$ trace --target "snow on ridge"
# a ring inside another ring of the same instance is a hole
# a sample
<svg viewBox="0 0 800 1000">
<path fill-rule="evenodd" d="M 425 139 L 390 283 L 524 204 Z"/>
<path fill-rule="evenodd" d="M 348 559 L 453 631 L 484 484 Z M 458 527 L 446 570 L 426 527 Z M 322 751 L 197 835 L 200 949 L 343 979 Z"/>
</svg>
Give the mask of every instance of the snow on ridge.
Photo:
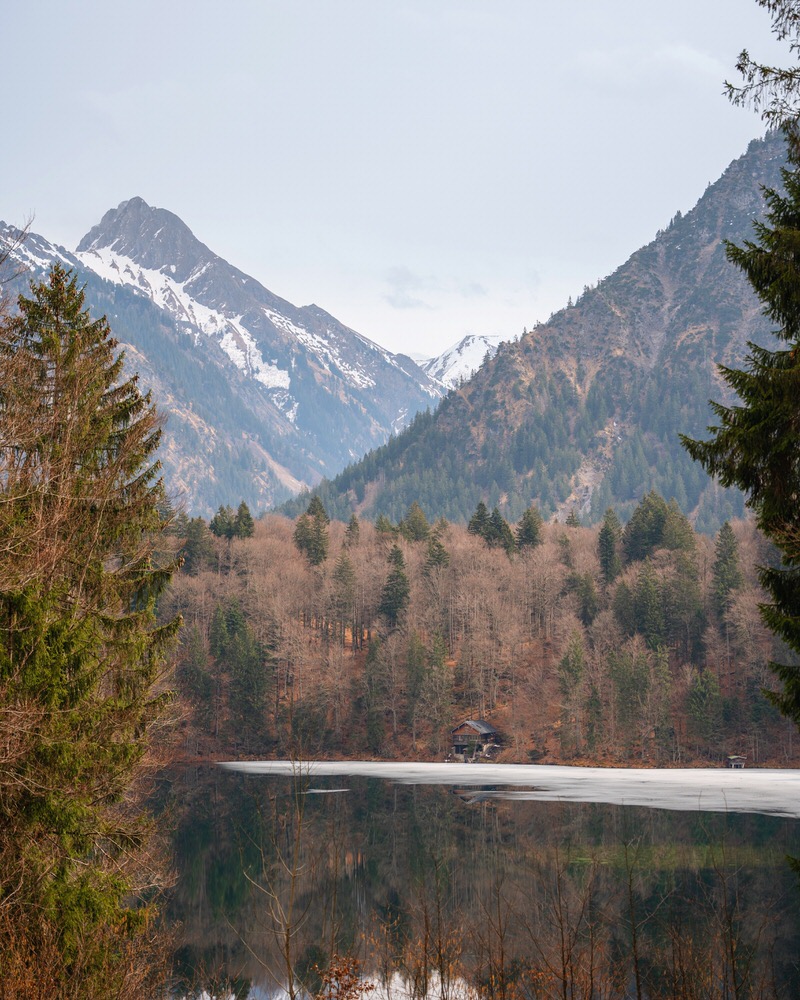
<svg viewBox="0 0 800 1000">
<path fill-rule="evenodd" d="M 158 306 L 180 322 L 187 323 L 209 336 L 215 337 L 223 350 L 235 366 L 269 389 L 288 389 L 290 384 L 289 372 L 265 361 L 252 335 L 241 322 L 242 316 L 230 317 L 197 301 L 186 290 L 186 282 L 179 282 L 161 270 L 144 268 L 130 258 L 106 248 L 96 248 L 88 251 L 78 252 L 77 257 L 99 276 L 116 284 L 127 285 L 146 295 Z M 194 280 L 203 272 L 202 268 L 188 279 Z"/>
<path fill-rule="evenodd" d="M 456 387 L 462 379 L 467 379 L 481 367 L 487 352 L 491 355 L 495 355 L 502 338 L 497 335 L 468 335 L 435 358 L 419 362 L 420 367 L 430 376 L 450 388 Z"/>
<path fill-rule="evenodd" d="M 377 384 L 363 369 L 355 367 L 344 360 L 333 342 L 333 335 L 329 329 L 326 331 L 331 339 L 329 340 L 296 324 L 285 316 L 265 307 L 262 312 L 274 326 L 293 337 L 317 357 L 327 371 L 331 372 L 331 365 L 335 366 L 349 383 L 360 388 L 373 388 Z"/>
<path fill-rule="evenodd" d="M 24 266 L 46 271 L 51 267 L 57 258 L 69 268 L 74 267 L 74 261 L 62 247 L 58 247 L 41 237 L 31 234 L 15 246 L 15 242 L 20 239 L 21 232 L 17 227 L 6 224 L 0 224 L 0 244 L 4 243 L 9 247 L 14 246 L 8 259 L 15 261 Z"/>
</svg>

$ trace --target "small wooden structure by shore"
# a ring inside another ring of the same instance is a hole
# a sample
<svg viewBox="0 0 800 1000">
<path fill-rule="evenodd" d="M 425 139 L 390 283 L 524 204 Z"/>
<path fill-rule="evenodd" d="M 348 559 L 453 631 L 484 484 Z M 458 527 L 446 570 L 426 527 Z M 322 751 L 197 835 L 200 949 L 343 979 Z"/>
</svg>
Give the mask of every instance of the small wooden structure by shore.
<svg viewBox="0 0 800 1000">
<path fill-rule="evenodd" d="M 455 760 L 465 761 L 488 757 L 492 749 L 499 747 L 499 735 L 493 726 L 484 720 L 469 720 L 463 722 L 451 731 L 451 757 Z"/>
</svg>

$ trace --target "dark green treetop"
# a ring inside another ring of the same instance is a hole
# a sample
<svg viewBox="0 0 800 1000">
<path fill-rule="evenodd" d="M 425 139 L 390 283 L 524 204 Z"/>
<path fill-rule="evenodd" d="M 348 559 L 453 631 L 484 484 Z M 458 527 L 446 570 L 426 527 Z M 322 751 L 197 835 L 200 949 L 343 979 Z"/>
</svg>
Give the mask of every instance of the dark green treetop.
<svg viewBox="0 0 800 1000">
<path fill-rule="evenodd" d="M 234 533 L 236 537 L 243 538 L 252 537 L 255 529 L 253 517 L 248 506 L 243 499 L 239 505 L 234 520 Z"/>
<path fill-rule="evenodd" d="M 516 546 L 514 535 L 509 525 L 503 517 L 498 507 L 494 507 L 489 520 L 489 526 L 485 539 L 490 547 L 496 547 L 503 548 L 509 555 L 515 550 Z"/>
<path fill-rule="evenodd" d="M 652 553 L 654 549 L 663 545 L 664 531 L 668 515 L 668 504 L 655 490 L 651 490 L 644 497 L 633 513 L 624 530 L 622 538 L 623 548 L 627 562 L 639 561 Z"/>
<path fill-rule="evenodd" d="M 489 528 L 489 513 L 485 502 L 480 500 L 468 524 L 468 531 L 473 534 L 486 538 Z"/>
<path fill-rule="evenodd" d="M 538 509 L 535 505 L 528 508 L 523 514 L 517 526 L 516 533 L 516 544 L 519 549 L 532 548 L 542 544 L 542 535 L 543 519 Z"/>
<path fill-rule="evenodd" d="M 730 523 L 726 520 L 721 527 L 717 535 L 715 545 L 715 560 L 712 568 L 713 584 L 713 599 L 716 612 L 721 617 L 728 608 L 734 592 L 740 588 L 744 582 L 739 562 L 738 543 Z"/>
<path fill-rule="evenodd" d="M 231 506 L 221 505 L 212 519 L 209 524 L 209 529 L 216 537 L 232 539 L 235 533 L 235 514 Z"/>
<path fill-rule="evenodd" d="M 329 547 L 329 535 L 328 531 L 329 519 L 324 507 L 318 497 L 314 496 L 309 503 L 307 510 L 297 520 L 293 537 L 296 546 L 306 557 L 312 566 L 319 566 L 327 559 Z"/>
<path fill-rule="evenodd" d="M 401 534 L 409 541 L 423 541 L 427 539 L 430 533 L 430 526 L 426 517 L 422 509 L 417 501 L 413 501 L 409 508 L 405 517 L 401 521 L 398 527 Z"/>
<path fill-rule="evenodd" d="M 619 549 L 622 533 L 620 522 L 613 508 L 607 508 L 598 536 L 598 553 L 601 571 L 603 579 L 606 584 L 612 583 L 621 572 L 621 561 L 619 553 Z"/>
<path fill-rule="evenodd" d="M 388 557 L 390 571 L 382 591 L 378 609 L 379 613 L 384 616 L 390 628 L 395 628 L 398 624 L 407 607 L 410 596 L 410 585 L 408 577 L 405 571 L 405 562 L 402 551 L 395 542 L 390 551 Z"/>
<path fill-rule="evenodd" d="M 800 409 L 800 147 L 797 136 L 789 130 L 787 137 L 789 167 L 783 170 L 784 193 L 766 189 L 767 221 L 754 223 L 756 241 L 746 241 L 743 246 L 727 245 L 727 256 L 745 275 L 764 305 L 764 313 L 776 324 L 775 335 L 783 344 L 772 350 L 751 343 L 743 369 L 720 366 L 721 376 L 739 397 L 736 405 L 710 404 L 718 423 L 708 428 L 712 437 L 704 441 L 681 437 L 688 452 L 725 486 L 738 486 L 747 496 L 746 504 L 755 512 L 757 525 L 782 554 L 782 565 L 760 569 L 760 579 L 771 600 L 761 608 L 764 622 L 796 654 L 800 654 Z M 783 690 L 771 696 L 780 710 L 800 726 L 800 667 L 791 663 L 772 663 L 772 668 L 782 682 Z"/>
</svg>

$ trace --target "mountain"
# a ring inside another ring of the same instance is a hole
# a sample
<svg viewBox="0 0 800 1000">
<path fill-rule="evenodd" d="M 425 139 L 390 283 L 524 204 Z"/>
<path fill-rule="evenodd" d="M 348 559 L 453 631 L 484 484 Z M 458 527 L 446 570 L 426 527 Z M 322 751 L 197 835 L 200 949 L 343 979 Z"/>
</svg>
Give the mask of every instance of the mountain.
<svg viewBox="0 0 800 1000">
<path fill-rule="evenodd" d="M 414 358 L 419 367 L 431 378 L 446 388 L 454 388 L 472 377 L 486 360 L 496 353 L 501 340 L 499 335 L 478 335 L 468 334 L 437 357 L 428 359 Z"/>
<path fill-rule="evenodd" d="M 768 343 L 771 331 L 745 278 L 725 258 L 725 239 L 739 242 L 752 237 L 752 222 L 763 215 L 762 185 L 780 187 L 785 148 L 779 134 L 752 143 L 684 217 L 679 212 L 664 231 L 599 284 L 515 342 L 504 343 L 469 382 L 451 390 L 433 414 L 419 414 L 408 429 L 318 489 L 329 514 L 348 518 L 350 511 L 400 520 L 415 499 L 429 516 L 464 521 L 482 499 L 515 521 L 532 501 L 547 515 L 565 516 L 572 508 L 585 521 L 597 521 L 610 504 L 624 517 L 651 487 L 678 502 L 702 530 L 713 530 L 722 519 L 743 511 L 741 494 L 716 487 L 679 445 L 679 432 L 701 437 L 712 419 L 707 400 L 727 398 L 715 365 L 742 363 L 748 340 Z"/>
<path fill-rule="evenodd" d="M 86 286 L 87 304 L 95 314 L 105 313 L 126 354 L 128 369 L 139 372 L 167 419 L 161 457 L 168 487 L 192 512 L 210 514 L 218 505 L 244 499 L 257 510 L 266 508 L 334 473 L 402 428 L 415 413 L 441 398 L 443 387 L 404 356 L 391 354 L 315 305 L 295 307 L 208 249 L 176 215 L 135 198 L 106 213 L 72 253 L 30 233 L 14 257 L 28 269 L 25 278 L 42 276 L 56 259 L 73 269 Z M 0 237 L 7 244 L 14 236 L 14 228 L 1 224 Z M 5 288 L 12 293 L 26 287 L 27 281 L 19 278 Z"/>
</svg>

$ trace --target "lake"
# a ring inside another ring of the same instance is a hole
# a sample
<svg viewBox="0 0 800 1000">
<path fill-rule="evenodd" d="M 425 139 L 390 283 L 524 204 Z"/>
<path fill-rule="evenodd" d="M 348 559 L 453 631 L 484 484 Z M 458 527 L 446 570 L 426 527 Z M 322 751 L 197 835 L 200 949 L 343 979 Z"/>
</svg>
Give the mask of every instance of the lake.
<svg viewBox="0 0 800 1000">
<path fill-rule="evenodd" d="M 652 770 L 579 768 L 526 765 L 268 761 L 192 768 L 173 775 L 163 798 L 175 812 L 175 845 L 179 871 L 173 915 L 183 923 L 180 963 L 186 987 L 259 998 L 306 988 L 356 1000 L 359 973 L 383 996 L 485 997 L 489 1000 L 637 997 L 800 997 L 800 884 L 785 858 L 800 855 L 800 772 L 772 770 Z"/>
</svg>

